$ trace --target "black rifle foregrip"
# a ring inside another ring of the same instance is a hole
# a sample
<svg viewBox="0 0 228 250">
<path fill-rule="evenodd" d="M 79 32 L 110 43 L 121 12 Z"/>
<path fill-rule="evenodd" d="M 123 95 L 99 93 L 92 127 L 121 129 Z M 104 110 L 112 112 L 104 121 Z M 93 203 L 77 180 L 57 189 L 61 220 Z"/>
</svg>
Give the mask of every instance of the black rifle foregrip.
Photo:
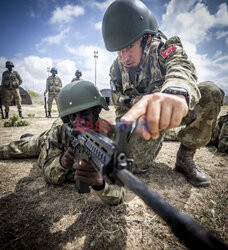
<svg viewBox="0 0 228 250">
<path fill-rule="evenodd" d="M 85 183 L 84 182 L 76 181 L 76 188 L 79 194 L 90 193 L 90 190 L 89 186 Z"/>
</svg>

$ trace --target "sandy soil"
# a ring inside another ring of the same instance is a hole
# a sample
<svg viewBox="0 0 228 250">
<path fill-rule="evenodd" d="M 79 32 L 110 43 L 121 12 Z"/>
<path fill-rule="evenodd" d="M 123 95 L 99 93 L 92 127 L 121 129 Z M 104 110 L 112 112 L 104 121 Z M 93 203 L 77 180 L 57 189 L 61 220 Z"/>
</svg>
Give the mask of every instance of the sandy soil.
<svg viewBox="0 0 228 250">
<path fill-rule="evenodd" d="M 109 207 L 105 205 L 93 194 L 80 195 L 75 190 L 74 184 L 68 183 L 61 186 L 54 186 L 46 184 L 39 169 L 34 166 L 36 159 L 25 159 L 23 160 L 0 160 L 0 249 L 186 249 L 172 233 L 166 223 L 162 220 L 139 198 L 132 193 L 128 191 L 126 201 L 117 207 Z M 187 213 L 218 237 L 224 241 L 228 242 L 227 225 L 227 183 L 228 155 L 218 153 L 214 147 L 204 147 L 197 151 L 195 159 L 199 167 L 211 178 L 211 187 L 198 189 L 191 186 L 182 175 L 174 171 L 175 157 L 180 143 L 174 142 L 165 142 L 153 166 L 151 166 L 148 172 L 137 176 L 167 201 L 181 211 Z M 28 127 L 4 128 L 2 119 L 0 123 L 0 145 L 19 138 L 22 133 L 32 133 L 36 134 L 48 129 L 57 117 L 57 111 L 53 112 L 54 118 L 45 118 L 43 106 L 39 104 L 23 106 L 24 117 L 31 123 Z M 102 111 L 102 117 L 110 121 L 114 121 L 114 114 L 112 106 L 110 112 Z M 16 112 L 16 107 L 11 107 L 10 115 Z M 35 118 L 29 118 L 30 114 L 35 114 Z"/>
</svg>

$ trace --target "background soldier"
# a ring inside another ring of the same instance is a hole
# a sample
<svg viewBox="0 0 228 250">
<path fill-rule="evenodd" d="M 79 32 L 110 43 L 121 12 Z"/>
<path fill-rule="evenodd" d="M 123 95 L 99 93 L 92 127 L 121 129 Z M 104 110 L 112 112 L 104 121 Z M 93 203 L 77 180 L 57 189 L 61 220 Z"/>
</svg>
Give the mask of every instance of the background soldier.
<svg viewBox="0 0 228 250">
<path fill-rule="evenodd" d="M 213 145 L 217 147 L 219 152 L 228 153 L 228 110 L 227 113 L 219 118 L 215 127 L 212 132 L 211 140 L 210 141 L 209 145 Z"/>
<path fill-rule="evenodd" d="M 23 119 L 22 113 L 21 98 L 19 91 L 19 86 L 21 85 L 22 81 L 21 77 L 20 76 L 16 71 L 12 70 L 12 69 L 14 66 L 13 62 L 9 61 L 6 62 L 6 69 L 7 67 L 8 71 L 3 72 L 2 78 L 2 82 L 1 84 L 4 89 L 5 112 L 5 119 L 8 119 L 9 111 L 9 107 L 13 99 L 15 100 L 18 109 L 19 115 L 19 117 Z"/>
<path fill-rule="evenodd" d="M 204 82 L 197 85 L 197 79 L 195 67 L 188 59 L 181 42 L 179 38 L 175 36 L 167 39 L 163 33 L 159 31 L 157 22 L 150 10 L 140 0 L 116 0 L 107 9 L 104 16 L 102 26 L 103 37 L 107 50 L 112 51 L 118 51 L 118 57 L 114 62 L 110 70 L 112 97 L 118 119 L 122 116 L 124 120 L 132 121 L 147 122 L 139 132 L 147 141 L 138 136 L 132 137 L 131 146 L 137 168 L 141 168 L 145 165 L 145 161 L 150 166 L 161 148 L 165 130 L 177 127 L 181 124 L 186 126 L 178 135 L 178 139 L 181 143 L 180 147 L 177 154 L 175 170 L 184 174 L 188 181 L 193 185 L 197 187 L 205 187 L 210 185 L 210 180 L 196 165 L 193 159 L 196 149 L 206 145 L 210 139 L 213 125 L 216 121 L 220 110 L 224 94 L 213 82 Z"/>
<path fill-rule="evenodd" d="M 74 82 L 66 85 L 59 93 L 59 110 L 61 119 L 57 119 L 49 130 L 37 135 L 26 137 L 17 141 L 13 141 L 6 145 L 0 146 L 0 159 L 11 159 L 33 157 L 38 157 L 38 164 L 42 171 L 45 179 L 48 183 L 56 185 L 61 184 L 65 181 L 82 181 L 92 187 L 101 200 L 110 205 L 116 205 L 122 202 L 125 194 L 125 189 L 116 185 L 106 183 L 98 172 L 88 163 L 81 161 L 75 163 L 74 160 L 75 156 L 72 147 L 68 145 L 69 139 L 66 132 L 68 125 L 78 119 L 90 122 L 95 127 L 97 122 L 99 121 L 99 127 L 104 129 L 98 132 L 113 139 L 114 134 L 114 130 L 107 129 L 107 122 L 99 118 L 99 114 L 102 108 L 108 111 L 108 106 L 104 98 L 92 82 L 85 81 L 80 82 Z"/>
<path fill-rule="evenodd" d="M 82 75 L 81 71 L 77 70 L 76 69 L 75 75 L 76 77 L 72 79 L 71 83 L 72 82 L 75 81 L 83 80 L 81 77 Z"/>
<path fill-rule="evenodd" d="M 51 118 L 51 113 L 53 100 L 55 99 L 57 107 L 58 107 L 58 95 L 62 87 L 62 83 L 60 78 L 57 76 L 55 75 L 58 73 L 56 68 L 54 67 L 52 67 L 50 72 L 53 74 L 47 78 L 46 87 L 46 89 L 44 93 L 45 96 L 48 91 L 48 117 Z"/>
</svg>

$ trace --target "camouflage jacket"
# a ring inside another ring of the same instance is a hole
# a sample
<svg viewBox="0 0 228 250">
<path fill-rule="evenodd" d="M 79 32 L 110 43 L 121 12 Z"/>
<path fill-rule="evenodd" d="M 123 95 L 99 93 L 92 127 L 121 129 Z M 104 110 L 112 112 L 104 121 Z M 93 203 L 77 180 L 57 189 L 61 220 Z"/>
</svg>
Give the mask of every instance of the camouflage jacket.
<svg viewBox="0 0 228 250">
<path fill-rule="evenodd" d="M 11 90 L 15 89 L 19 87 L 20 84 L 21 86 L 22 80 L 22 79 L 18 73 L 17 71 L 5 71 L 4 73 L 3 71 L 2 77 L 2 81 L 1 85 L 5 88 Z"/>
<path fill-rule="evenodd" d="M 59 93 L 62 87 L 62 83 L 60 78 L 57 76 L 53 77 L 52 75 L 47 78 L 46 87 L 46 92 L 48 91 L 50 93 Z"/>
<path fill-rule="evenodd" d="M 192 109 L 198 101 L 201 96 L 198 88 L 196 84 L 197 78 L 195 68 L 191 61 L 189 61 L 185 52 L 183 49 L 181 41 L 178 37 L 173 37 L 169 39 L 164 43 L 158 38 L 153 37 L 150 43 L 144 50 L 141 62 L 141 66 L 134 69 L 129 70 L 120 62 L 119 57 L 115 60 L 110 69 L 111 86 L 113 103 L 114 103 L 117 117 L 119 118 L 125 113 L 144 95 L 156 92 L 161 92 L 170 86 L 185 88 L 188 92 L 190 100 L 189 104 L 189 108 Z"/>
<path fill-rule="evenodd" d="M 60 163 L 61 156 L 64 154 L 67 149 L 67 144 L 66 125 L 59 119 L 53 123 L 52 127 L 48 133 L 44 136 L 38 160 L 38 163 L 42 169 L 46 181 L 52 184 L 60 184 L 67 179 L 71 179 L 73 171 L 68 169 L 63 168 Z M 101 200 L 108 204 L 113 205 L 118 204 L 122 202 L 125 195 L 125 189 L 116 185 L 109 184 L 105 183 L 105 188 L 99 192 L 94 190 Z M 108 131 L 110 130 L 110 126 L 106 129 L 107 125 L 106 121 L 99 119 L 99 124 L 103 124 L 103 129 L 101 133 L 104 134 L 110 138 L 114 137 L 114 130 Z"/>
<path fill-rule="evenodd" d="M 82 78 L 78 78 L 76 77 L 72 79 L 71 82 L 84 80 Z"/>
</svg>

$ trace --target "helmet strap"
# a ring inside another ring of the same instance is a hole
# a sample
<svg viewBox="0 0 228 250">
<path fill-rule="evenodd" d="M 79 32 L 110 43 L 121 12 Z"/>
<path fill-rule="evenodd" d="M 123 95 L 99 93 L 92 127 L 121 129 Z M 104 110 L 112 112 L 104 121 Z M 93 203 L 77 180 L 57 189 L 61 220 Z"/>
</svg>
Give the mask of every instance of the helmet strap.
<svg viewBox="0 0 228 250">
<path fill-rule="evenodd" d="M 141 45 L 143 49 L 143 52 L 140 62 L 138 66 L 141 70 L 143 66 L 147 60 L 150 52 L 151 42 L 152 42 L 152 38 L 151 34 L 147 34 L 143 37 Z"/>
</svg>

